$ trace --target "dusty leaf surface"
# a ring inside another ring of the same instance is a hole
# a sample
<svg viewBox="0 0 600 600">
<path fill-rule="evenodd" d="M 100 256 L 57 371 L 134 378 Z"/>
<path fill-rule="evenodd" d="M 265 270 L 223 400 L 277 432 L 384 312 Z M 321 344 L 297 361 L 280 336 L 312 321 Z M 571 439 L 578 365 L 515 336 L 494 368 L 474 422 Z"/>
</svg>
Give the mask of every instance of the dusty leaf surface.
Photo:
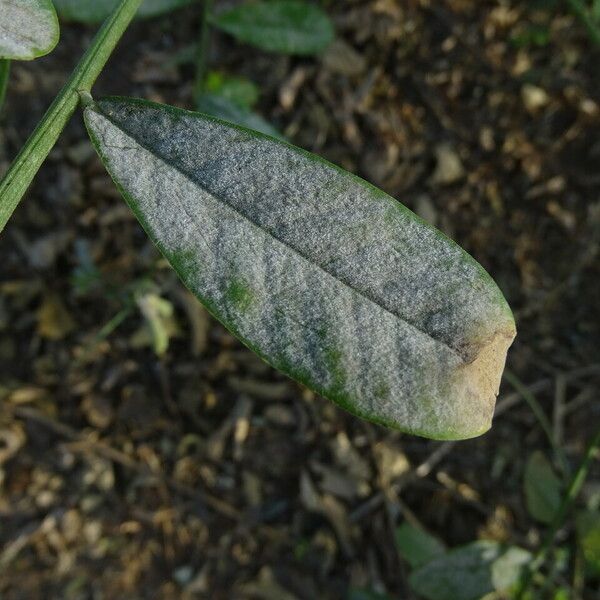
<svg viewBox="0 0 600 600">
<path fill-rule="evenodd" d="M 439 439 L 468 438 L 489 429 L 506 353 L 516 333 L 512 313 L 498 288 L 483 268 L 459 247 L 380 190 L 317 157 L 285 143 L 198 114 L 138 100 L 109 98 L 87 108 L 84 117 L 97 150 L 143 226 L 188 286 L 225 325 L 269 363 L 359 416 L 409 432 Z"/>
<path fill-rule="evenodd" d="M 50 0 L 0 0 L 0 59 L 29 60 L 42 56 L 50 52 L 55 46 L 59 38 L 59 28 L 56 13 Z"/>
</svg>

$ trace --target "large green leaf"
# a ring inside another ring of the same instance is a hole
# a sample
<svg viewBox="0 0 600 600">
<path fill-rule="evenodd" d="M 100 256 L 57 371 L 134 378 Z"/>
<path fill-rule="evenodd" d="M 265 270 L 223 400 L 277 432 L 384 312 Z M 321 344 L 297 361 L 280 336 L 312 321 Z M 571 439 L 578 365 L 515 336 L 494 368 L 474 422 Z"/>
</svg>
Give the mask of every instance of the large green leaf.
<svg viewBox="0 0 600 600">
<path fill-rule="evenodd" d="M 99 23 L 108 17 L 121 0 L 53 0 L 57 11 L 61 18 L 68 20 L 91 24 Z M 195 0 L 145 0 L 139 10 L 138 15 L 143 18 L 147 18 L 157 16 L 190 4 Z"/>
<path fill-rule="evenodd" d="M 298 0 L 274 0 L 243 4 L 213 17 L 214 24 L 237 39 L 268 51 L 300 55 L 309 55 L 321 53 L 333 40 L 334 32 L 332 24 L 326 14 L 317 6 Z"/>
<path fill-rule="evenodd" d="M 554 472 L 550 463 L 541 452 L 535 451 L 530 456 L 526 465 L 524 477 L 524 489 L 527 508 L 533 518 L 545 524 L 551 524 L 561 504 L 561 482 Z"/>
<path fill-rule="evenodd" d="M 428 600 L 479 600 L 487 594 L 494 592 L 506 592 L 512 588 L 519 579 L 523 566 L 531 560 L 530 553 L 517 547 L 506 547 L 492 541 L 477 541 L 454 550 L 433 560 L 411 574 L 409 578 L 410 584 L 413 590 Z"/>
<path fill-rule="evenodd" d="M 187 285 L 228 328 L 269 363 L 361 417 L 402 430 L 439 439 L 468 438 L 485 432 L 490 426 L 506 352 L 516 332 L 512 314 L 499 289 L 483 268 L 458 246 L 385 193 L 322 159 L 278 140 L 199 114 L 139 100 L 109 97 L 85 108 L 86 125 L 100 156 L 144 228 Z"/>
<path fill-rule="evenodd" d="M 0 0 L 0 59 L 31 60 L 49 53 L 57 44 L 59 37 L 59 26 L 55 10 L 50 0 Z"/>
</svg>

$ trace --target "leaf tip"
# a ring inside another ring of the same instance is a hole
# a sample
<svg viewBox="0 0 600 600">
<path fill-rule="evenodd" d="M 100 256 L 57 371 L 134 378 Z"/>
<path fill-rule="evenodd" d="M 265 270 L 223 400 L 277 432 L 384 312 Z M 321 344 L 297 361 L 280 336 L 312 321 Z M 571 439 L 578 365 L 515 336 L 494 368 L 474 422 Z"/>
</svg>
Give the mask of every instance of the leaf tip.
<svg viewBox="0 0 600 600">
<path fill-rule="evenodd" d="M 514 322 L 497 331 L 488 339 L 481 344 L 474 359 L 459 366 L 456 372 L 456 393 L 460 399 L 464 416 L 465 438 L 476 437 L 483 434 L 491 428 L 495 406 L 505 365 L 508 350 L 517 334 Z"/>
</svg>

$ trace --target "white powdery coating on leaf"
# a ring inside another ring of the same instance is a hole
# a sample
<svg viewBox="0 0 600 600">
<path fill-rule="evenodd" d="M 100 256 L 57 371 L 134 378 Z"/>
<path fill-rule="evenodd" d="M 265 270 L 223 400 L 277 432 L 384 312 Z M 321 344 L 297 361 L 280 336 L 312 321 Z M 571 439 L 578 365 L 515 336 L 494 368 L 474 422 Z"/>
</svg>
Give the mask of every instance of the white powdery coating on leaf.
<svg viewBox="0 0 600 600">
<path fill-rule="evenodd" d="M 439 438 L 457 438 L 473 436 L 489 428 L 507 349 L 514 336 L 514 321 L 500 291 L 481 267 L 468 255 L 384 193 L 330 165 L 289 146 L 196 115 L 133 102 L 108 100 L 86 110 L 86 120 L 112 175 L 130 196 L 129 201 L 164 254 L 177 265 L 187 285 L 238 335 L 273 364 L 360 415 L 412 432 Z"/>
<path fill-rule="evenodd" d="M 57 19 L 50 0 L 0 0 L 0 58 L 23 60 L 28 60 L 38 57 L 51 51 L 57 42 L 59 33 Z"/>
</svg>

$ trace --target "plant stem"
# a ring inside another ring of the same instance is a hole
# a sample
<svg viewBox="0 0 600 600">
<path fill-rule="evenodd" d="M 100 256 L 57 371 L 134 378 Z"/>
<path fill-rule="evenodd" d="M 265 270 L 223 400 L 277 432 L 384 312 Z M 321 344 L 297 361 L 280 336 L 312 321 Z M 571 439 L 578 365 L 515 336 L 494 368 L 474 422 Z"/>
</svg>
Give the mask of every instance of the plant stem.
<svg viewBox="0 0 600 600">
<path fill-rule="evenodd" d="M 195 97 L 203 91 L 204 83 L 209 56 L 210 38 L 210 17 L 212 13 L 213 0 L 204 0 L 200 28 L 200 35 L 198 43 L 198 50 L 196 64 L 196 73 L 194 91 Z"/>
<path fill-rule="evenodd" d="M 506 369 L 503 377 L 510 383 L 526 402 L 534 414 L 547 437 L 553 449 L 560 466 L 563 475 L 569 476 L 569 466 L 562 448 L 556 442 L 550 422 L 543 409 L 535 397 L 514 373 Z"/>
<path fill-rule="evenodd" d="M 0 183 L 0 232 L 1 232 L 41 166 L 58 139 L 63 129 L 75 111 L 79 102 L 79 92 L 90 90 L 135 14 L 142 0 L 122 0 L 97 33 L 90 47 L 72 73 L 69 79 L 51 105 L 18 155 Z"/>
<path fill-rule="evenodd" d="M 564 0 L 571 11 L 582 23 L 586 28 L 590 37 L 595 44 L 600 46 L 600 26 L 593 18 L 587 8 L 581 0 Z"/>
<path fill-rule="evenodd" d="M 0 59 L 0 112 L 3 106 L 6 94 L 8 84 L 10 69 L 10 60 L 6 59 Z"/>
<path fill-rule="evenodd" d="M 592 461 L 597 450 L 600 445 L 600 430 L 598 430 L 589 445 L 585 453 L 584 458 L 570 482 L 565 495 L 542 545 L 529 565 L 527 570 L 523 577 L 520 587 L 515 597 L 519 600 L 523 598 L 537 572 L 545 561 L 548 554 L 554 543 L 557 531 L 562 526 L 567 515 L 578 495 L 587 476 Z"/>
</svg>

